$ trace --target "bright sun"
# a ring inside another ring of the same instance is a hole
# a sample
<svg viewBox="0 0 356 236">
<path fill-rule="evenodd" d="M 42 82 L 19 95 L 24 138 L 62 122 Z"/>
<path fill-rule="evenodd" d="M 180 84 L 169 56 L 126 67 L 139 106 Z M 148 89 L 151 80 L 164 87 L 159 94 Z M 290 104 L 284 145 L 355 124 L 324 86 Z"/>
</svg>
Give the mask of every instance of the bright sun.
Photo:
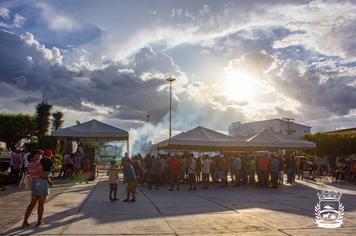
<svg viewBox="0 0 356 236">
<path fill-rule="evenodd" d="M 251 100 L 255 95 L 257 91 L 258 81 L 250 75 L 248 74 L 236 71 L 226 71 L 226 76 L 227 74 L 224 84 L 224 91 L 223 91 L 225 95 L 228 99 L 238 101 L 242 101 Z"/>
</svg>

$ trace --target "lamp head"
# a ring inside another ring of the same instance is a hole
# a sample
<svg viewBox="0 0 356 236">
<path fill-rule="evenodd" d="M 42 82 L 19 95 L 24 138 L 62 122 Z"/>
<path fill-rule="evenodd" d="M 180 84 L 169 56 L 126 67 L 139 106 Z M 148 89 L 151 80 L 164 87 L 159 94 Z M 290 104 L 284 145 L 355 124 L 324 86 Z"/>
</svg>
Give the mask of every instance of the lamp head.
<svg viewBox="0 0 356 236">
<path fill-rule="evenodd" d="M 168 82 L 174 82 L 176 79 L 174 77 L 170 77 L 166 79 Z"/>
</svg>

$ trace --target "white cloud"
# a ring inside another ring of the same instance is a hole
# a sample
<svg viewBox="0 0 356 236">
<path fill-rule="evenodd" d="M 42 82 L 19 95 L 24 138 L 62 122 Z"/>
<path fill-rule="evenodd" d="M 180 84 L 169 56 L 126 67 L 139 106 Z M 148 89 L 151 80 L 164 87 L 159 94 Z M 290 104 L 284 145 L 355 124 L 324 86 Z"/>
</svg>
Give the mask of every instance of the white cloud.
<svg viewBox="0 0 356 236">
<path fill-rule="evenodd" d="M 58 48 L 54 47 L 51 49 L 46 48 L 44 44 L 39 43 L 34 37 L 32 33 L 27 32 L 23 34 L 22 33 L 21 38 L 22 38 L 24 43 L 28 45 L 36 51 L 36 53 L 40 53 L 43 57 L 44 58 L 39 57 L 39 59 L 41 59 L 45 58 L 45 60 L 39 60 L 35 62 L 40 63 L 38 64 L 50 62 L 52 64 L 61 64 L 62 62 L 62 56 L 60 51 Z M 34 61 L 32 57 L 31 58 L 32 63 Z"/>
<path fill-rule="evenodd" d="M 157 15 L 158 12 L 156 10 L 150 9 L 152 10 L 148 10 L 148 14 L 153 15 Z"/>
<path fill-rule="evenodd" d="M 24 24 L 26 20 L 26 18 L 16 13 L 14 17 L 14 26 L 18 28 L 21 28 Z"/>
<path fill-rule="evenodd" d="M 6 8 L 0 8 L 0 27 L 3 27 L 7 29 L 20 28 L 25 24 L 26 18 L 21 15 L 17 13 L 15 13 Z"/>
<path fill-rule="evenodd" d="M 80 26 L 78 22 L 70 17 L 63 14 L 50 7 L 50 6 L 43 2 L 37 2 L 36 5 L 40 10 L 41 8 L 41 16 L 43 20 L 47 23 L 49 28 L 52 30 L 57 31 L 67 31 L 69 32 L 74 31 L 80 28 Z"/>
<path fill-rule="evenodd" d="M 10 17 L 9 16 L 10 11 L 6 8 L 0 8 L 0 17 L 6 18 Z"/>
<path fill-rule="evenodd" d="M 355 6 L 352 2 L 316 1 L 309 3 L 290 1 L 281 1 L 277 3 L 246 1 L 242 3 L 232 2 L 212 2 L 207 5 L 200 3 L 189 9 L 183 4 L 172 7 L 158 6 L 155 10 L 143 9 L 143 13 L 132 20 L 133 10 L 118 14 L 116 8 L 101 3 L 96 6 L 103 9 L 100 14 L 87 13 L 88 9 L 77 9 L 76 14 L 69 16 L 60 7 L 41 2 L 37 6 L 41 11 L 41 16 L 50 29 L 62 33 L 72 33 L 81 27 L 80 22 L 87 22 L 105 30 L 102 37 L 96 41 L 66 51 L 55 48 L 51 49 L 38 42 L 31 33 L 24 33 L 21 43 L 12 38 L 4 43 L 1 49 L 8 47 L 14 52 L 4 55 L 12 64 L 9 71 L 17 71 L 16 75 L 0 74 L 2 83 L 10 84 L 20 91 L 24 88 L 37 96 L 26 96 L 15 104 L 36 99 L 48 98 L 55 104 L 73 113 L 75 109 L 81 112 L 78 116 L 92 114 L 103 119 L 141 125 L 148 112 L 152 115 L 152 122 L 157 124 L 158 133 L 167 127 L 168 89 L 164 79 L 172 74 L 178 78 L 174 86 L 175 130 L 185 130 L 199 124 L 223 130 L 227 128 L 229 122 L 236 120 L 252 120 L 290 115 L 304 121 L 313 120 L 314 124 L 326 117 L 343 117 L 354 111 L 355 89 Z M 248 101 L 234 101 L 224 96 L 224 67 L 229 67 L 253 74 L 260 82 L 256 96 Z M 183 64 L 191 65 L 193 72 L 189 73 L 185 71 Z M 0 15 L 11 18 L 13 14 L 0 11 Z M 117 15 L 124 20 L 115 22 Z M 201 60 L 212 57 L 215 60 Z M 131 17 L 128 23 L 123 21 Z M 147 18 L 147 14 L 155 15 Z M 341 122 L 347 119 L 337 119 Z"/>
<path fill-rule="evenodd" d="M 349 50 L 344 50 L 344 43 L 349 44 L 354 42 L 349 39 L 346 43 L 344 40 L 349 37 L 348 34 L 355 31 L 356 13 L 356 5 L 349 2 L 345 2 L 341 3 L 337 1 L 314 1 L 309 4 L 299 6 L 289 5 L 276 7 L 268 9 L 269 14 L 276 14 L 283 21 L 288 29 L 302 31 L 305 33 L 291 35 L 279 41 L 275 42 L 274 46 L 277 48 L 286 47 L 293 45 L 302 45 L 307 48 L 329 56 L 337 56 L 346 57 L 351 54 Z"/>
</svg>

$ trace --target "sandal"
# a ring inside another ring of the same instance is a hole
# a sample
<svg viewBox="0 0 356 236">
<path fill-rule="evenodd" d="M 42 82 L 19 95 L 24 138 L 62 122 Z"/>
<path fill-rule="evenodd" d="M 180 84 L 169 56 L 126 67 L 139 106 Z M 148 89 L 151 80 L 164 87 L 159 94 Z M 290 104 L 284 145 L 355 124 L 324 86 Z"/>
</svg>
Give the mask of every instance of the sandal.
<svg viewBox="0 0 356 236">
<path fill-rule="evenodd" d="M 25 224 L 25 222 L 23 223 L 21 228 L 23 229 L 29 226 L 30 226 L 30 224 L 26 222 Z"/>
</svg>

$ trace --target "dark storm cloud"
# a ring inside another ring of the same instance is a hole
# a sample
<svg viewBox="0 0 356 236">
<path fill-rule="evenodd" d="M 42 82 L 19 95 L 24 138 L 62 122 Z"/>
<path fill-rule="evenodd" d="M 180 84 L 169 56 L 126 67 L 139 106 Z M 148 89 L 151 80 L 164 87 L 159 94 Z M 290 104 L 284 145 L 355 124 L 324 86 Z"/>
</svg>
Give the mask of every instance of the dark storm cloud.
<svg viewBox="0 0 356 236">
<path fill-rule="evenodd" d="M 82 106 L 82 102 L 88 102 L 100 106 L 105 106 L 113 108 L 120 107 L 112 113 L 119 118 L 141 119 L 144 120 L 147 113 L 154 112 L 159 114 L 158 121 L 163 116 L 168 107 L 167 100 L 168 95 L 166 89 L 157 90 L 166 83 L 163 79 L 151 78 L 147 80 L 141 80 L 135 72 L 127 73 L 127 66 L 119 63 L 112 63 L 101 69 L 91 70 L 85 69 L 78 72 L 70 70 L 61 63 L 61 56 L 59 50 L 55 48 L 51 49 L 46 48 L 35 40 L 31 34 L 27 34 L 22 37 L 16 35 L 5 31 L 0 31 L 0 56 L 1 60 L 0 77 L 1 82 L 9 84 L 17 88 L 34 93 L 38 93 L 42 94 L 42 98 L 56 105 L 83 111 L 87 111 L 88 107 Z M 143 59 L 150 60 L 157 56 L 159 61 L 164 60 L 165 55 L 157 53 L 147 57 L 147 49 L 144 49 L 136 55 L 140 58 L 139 62 L 133 66 L 139 70 L 141 64 L 147 67 L 150 64 Z M 166 73 L 170 71 L 168 66 L 172 64 L 165 64 Z M 171 66 L 171 73 L 175 72 L 174 66 Z M 27 98 L 34 102 L 34 96 Z M 28 102 L 22 97 L 20 101 Z"/>
<path fill-rule="evenodd" d="M 167 113 L 169 105 L 168 98 L 167 82 L 161 78 L 156 78 L 155 73 L 165 76 L 172 75 L 180 76 L 182 73 L 170 57 L 160 51 L 156 52 L 149 48 L 144 48 L 137 52 L 127 65 L 119 62 L 108 61 L 102 69 L 90 69 L 85 67 L 79 70 L 70 70 L 62 62 L 62 55 L 57 48 L 49 49 L 35 40 L 31 34 L 27 33 L 21 37 L 5 31 L 0 31 L 0 58 L 2 58 L 0 76 L 1 84 L 6 84 L 23 91 L 24 96 L 15 100 L 24 104 L 38 102 L 43 99 L 55 105 L 85 112 L 100 113 L 100 109 L 104 109 L 106 117 L 127 120 L 145 120 L 148 113 L 150 117 L 150 121 L 158 124 Z M 243 116 L 236 107 L 245 105 L 218 99 L 214 101 L 219 103 L 219 107 L 214 107 L 214 102 L 208 101 L 201 103 L 195 102 L 195 98 L 190 96 L 189 93 L 183 92 L 174 97 L 173 104 L 180 104 L 173 107 L 176 112 L 177 122 L 177 127 L 184 128 L 188 125 L 203 123 L 209 124 L 222 129 L 221 121 L 225 116 L 232 120 Z M 151 75 L 143 79 L 139 76 L 150 71 Z M 189 90 L 188 85 L 183 85 L 185 91 Z M 189 116 L 190 122 L 186 123 Z M 200 90 L 199 85 L 196 89 Z"/>
<path fill-rule="evenodd" d="M 274 78 L 273 82 L 279 91 L 288 96 L 293 98 L 298 101 L 303 105 L 307 105 L 316 109 L 322 107 L 337 115 L 347 115 L 351 110 L 356 108 L 356 86 L 355 88 L 356 78 L 354 75 L 350 77 L 346 80 L 353 83 L 345 84 L 345 78 L 342 77 L 335 73 L 329 73 L 312 67 L 302 68 L 295 62 L 288 62 L 281 71 L 281 75 Z"/>
<path fill-rule="evenodd" d="M 179 69 L 178 68 L 175 64 L 172 58 L 171 58 L 162 51 L 156 52 L 151 49 L 153 48 L 143 48 L 136 54 L 135 55 L 133 59 L 134 63 L 133 64 L 133 68 L 135 72 L 139 74 L 145 72 L 158 72 L 166 74 L 174 72 Z"/>
<path fill-rule="evenodd" d="M 238 71 L 244 71 L 248 73 L 257 75 L 257 76 L 261 75 L 264 71 L 268 70 L 272 64 L 274 60 L 270 55 L 264 52 L 250 52 L 243 55 L 238 59 L 231 60 L 229 64 L 230 68 L 232 68 Z"/>
</svg>

